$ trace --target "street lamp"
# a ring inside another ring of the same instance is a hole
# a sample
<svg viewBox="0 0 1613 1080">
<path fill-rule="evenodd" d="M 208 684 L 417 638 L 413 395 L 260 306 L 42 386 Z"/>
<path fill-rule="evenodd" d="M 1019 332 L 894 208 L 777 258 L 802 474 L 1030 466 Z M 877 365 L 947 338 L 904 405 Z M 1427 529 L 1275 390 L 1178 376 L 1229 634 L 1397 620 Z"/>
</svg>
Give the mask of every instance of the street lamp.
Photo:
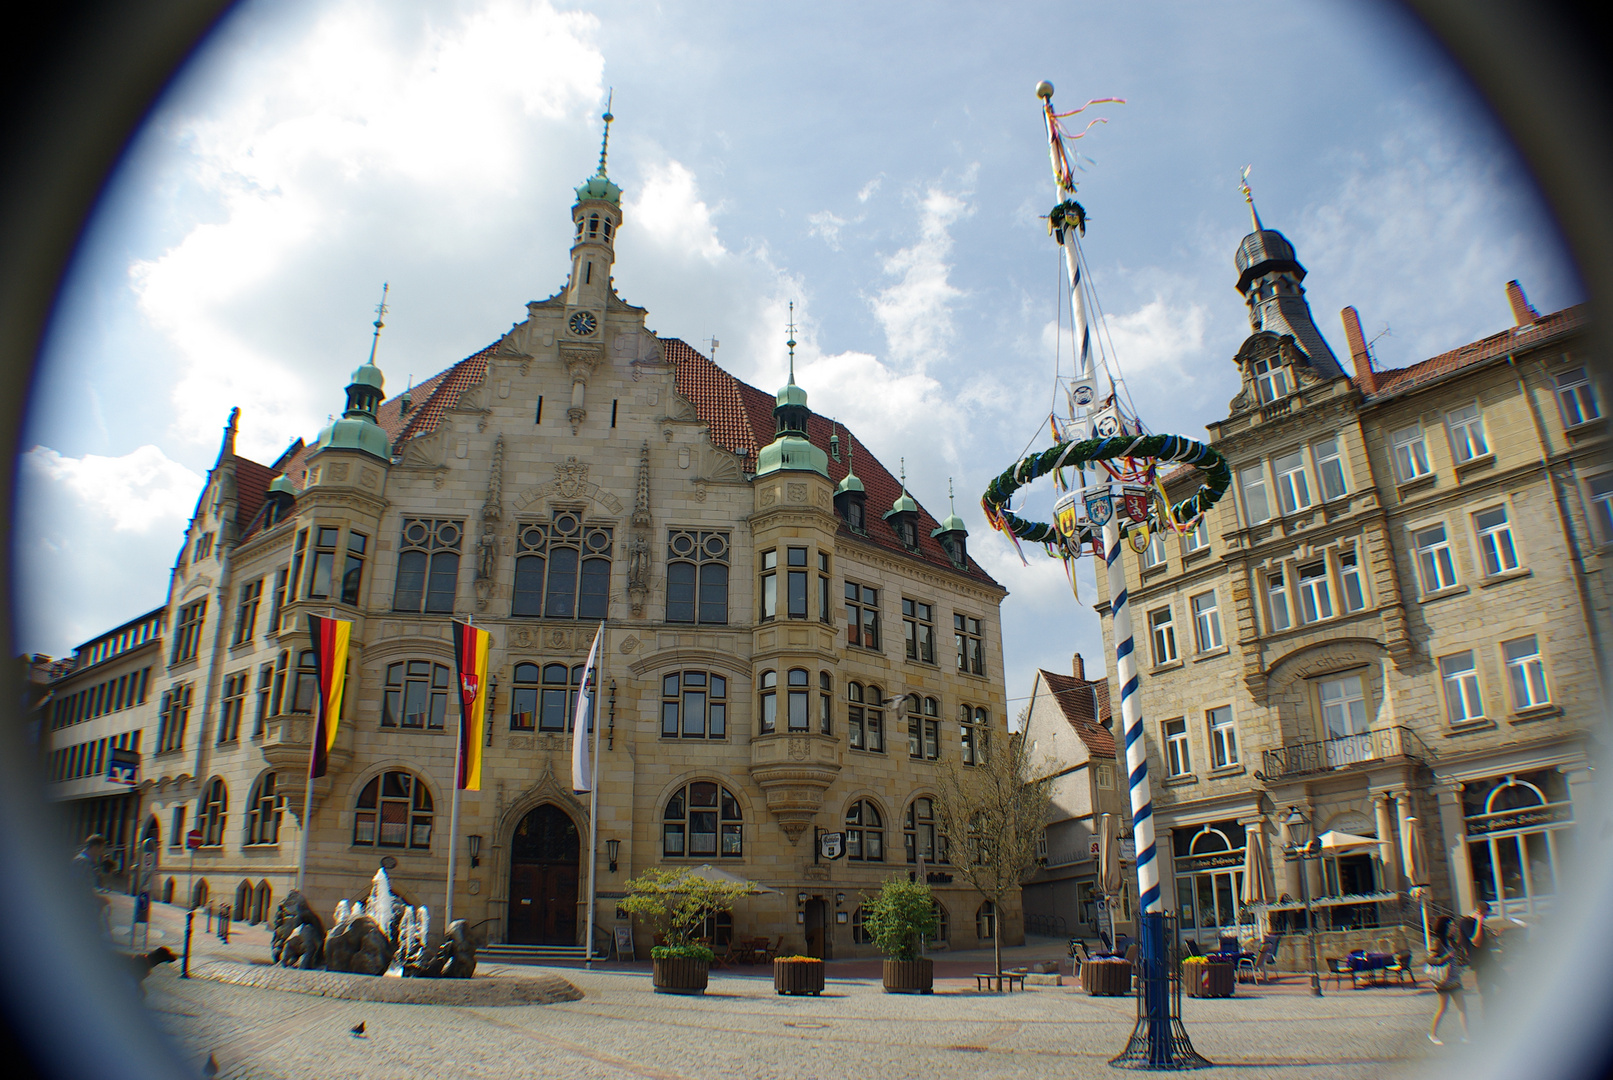
<svg viewBox="0 0 1613 1080">
<path fill-rule="evenodd" d="M 1284 820 L 1289 836 L 1287 855 L 1299 862 L 1301 897 L 1306 913 L 1311 989 L 1314 996 L 1323 997 L 1317 964 L 1317 949 L 1315 931 L 1315 922 L 1308 885 L 1308 876 L 1305 860 L 1311 857 L 1310 844 L 1311 823 L 1295 805 Z"/>
</svg>

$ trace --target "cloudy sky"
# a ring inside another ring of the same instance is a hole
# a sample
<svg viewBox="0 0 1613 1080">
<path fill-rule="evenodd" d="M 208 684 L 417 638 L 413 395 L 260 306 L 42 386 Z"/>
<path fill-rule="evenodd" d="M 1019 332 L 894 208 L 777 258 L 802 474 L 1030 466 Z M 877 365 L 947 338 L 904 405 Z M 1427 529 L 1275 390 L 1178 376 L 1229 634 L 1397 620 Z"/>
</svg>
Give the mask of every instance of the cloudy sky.
<svg viewBox="0 0 1613 1080">
<path fill-rule="evenodd" d="M 1095 97 L 1125 97 L 1084 141 L 1080 198 L 1091 216 L 1086 251 L 1121 370 L 1150 428 L 1199 436 L 1237 389 L 1231 358 L 1248 330 L 1231 258 L 1249 223 L 1236 183 L 1246 163 L 1264 221 L 1296 244 L 1317 322 L 1337 353 L 1347 357 L 1337 311 L 1356 304 L 1381 365 L 1405 366 L 1508 325 L 1504 282 L 1519 277 L 1541 311 L 1580 301 L 1580 288 L 1523 168 L 1461 79 L 1398 10 L 1368 2 L 813 4 L 336 0 L 242 4 L 182 74 L 132 146 L 91 223 L 51 326 L 21 465 L 18 634 L 24 649 L 54 654 L 164 601 L 167 575 L 231 405 L 242 407 L 240 452 L 267 461 L 340 409 L 347 373 L 363 359 L 381 282 L 392 285 L 380 360 L 393 392 L 486 345 L 565 280 L 572 188 L 593 170 L 606 91 L 615 88 L 610 173 L 625 189 L 616 283 L 660 335 L 721 342 L 716 359 L 742 378 L 769 389 L 783 380 L 785 305 L 797 303 L 799 376 L 817 410 L 845 421 L 893 467 L 905 456 L 912 491 L 939 516 L 954 477 L 975 556 L 1012 591 L 1003 608 L 1010 697 L 1026 695 L 1035 666 L 1066 671 L 1073 650 L 1099 661 L 1101 640 L 1088 568 L 1078 606 L 1053 561 L 1021 561 L 982 521 L 978 492 L 1028 446 L 1051 402 L 1062 267 L 1041 222 L 1052 195 L 1034 83 L 1053 80 L 1061 110 Z"/>
</svg>

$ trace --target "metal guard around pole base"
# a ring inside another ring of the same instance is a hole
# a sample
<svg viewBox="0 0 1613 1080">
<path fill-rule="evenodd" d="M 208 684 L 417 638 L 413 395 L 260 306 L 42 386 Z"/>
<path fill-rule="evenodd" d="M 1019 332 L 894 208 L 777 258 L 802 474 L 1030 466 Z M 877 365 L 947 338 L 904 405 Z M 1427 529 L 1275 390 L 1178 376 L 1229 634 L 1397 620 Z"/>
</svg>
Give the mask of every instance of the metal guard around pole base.
<svg viewBox="0 0 1613 1080">
<path fill-rule="evenodd" d="M 1137 1020 L 1125 1049 L 1109 1062 L 1112 1067 L 1154 1071 L 1183 1071 L 1212 1067 L 1212 1063 L 1195 1050 L 1181 1021 L 1181 975 L 1175 951 L 1177 917 L 1157 912 L 1142 913 L 1141 965 L 1137 977 Z"/>
</svg>

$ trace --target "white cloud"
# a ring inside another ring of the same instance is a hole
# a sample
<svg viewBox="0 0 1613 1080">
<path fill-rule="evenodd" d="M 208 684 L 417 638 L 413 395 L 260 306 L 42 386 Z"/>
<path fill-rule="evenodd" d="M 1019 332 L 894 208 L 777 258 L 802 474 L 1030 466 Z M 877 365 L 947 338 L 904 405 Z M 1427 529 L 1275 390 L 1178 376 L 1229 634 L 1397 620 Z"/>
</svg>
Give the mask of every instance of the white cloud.
<svg viewBox="0 0 1613 1080">
<path fill-rule="evenodd" d="M 868 181 L 858 192 L 856 196 L 859 202 L 865 203 L 880 189 L 885 175 L 881 173 Z"/>
<path fill-rule="evenodd" d="M 949 257 L 953 249 L 952 225 L 972 212 L 967 200 L 968 190 L 952 192 L 931 186 L 919 201 L 919 240 L 883 260 L 883 272 L 900 280 L 879 292 L 872 303 L 873 312 L 884 330 L 889 355 L 897 362 L 921 365 L 944 354 L 954 337 L 952 305 L 964 292 L 949 281 Z M 973 177 L 972 168 L 965 186 Z"/>
<path fill-rule="evenodd" d="M 821 237 L 832 250 L 840 250 L 839 234 L 842 227 L 847 224 L 847 220 L 827 210 L 822 210 L 808 216 L 809 235 Z"/>
<path fill-rule="evenodd" d="M 636 197 L 630 196 L 624 208 L 624 220 L 663 256 L 685 257 L 694 256 L 714 263 L 729 253 L 717 236 L 712 210 L 699 196 L 697 182 L 689 169 L 675 159 L 653 165 L 642 182 Z"/>
<path fill-rule="evenodd" d="M 158 448 L 147 444 L 119 458 L 89 455 L 79 458 L 64 457 L 48 447 L 36 446 L 21 457 L 22 482 L 57 486 L 80 503 L 86 511 L 99 517 L 115 532 L 147 534 L 168 529 L 176 521 L 188 521 L 205 478 L 169 458 Z"/>
</svg>

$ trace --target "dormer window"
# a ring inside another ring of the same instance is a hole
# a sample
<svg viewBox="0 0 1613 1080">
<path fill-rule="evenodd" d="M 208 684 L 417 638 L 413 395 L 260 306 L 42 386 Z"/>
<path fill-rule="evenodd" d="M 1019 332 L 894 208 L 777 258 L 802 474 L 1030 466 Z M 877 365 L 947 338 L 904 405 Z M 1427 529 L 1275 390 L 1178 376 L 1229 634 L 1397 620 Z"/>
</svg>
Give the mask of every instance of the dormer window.
<svg viewBox="0 0 1613 1080">
<path fill-rule="evenodd" d="M 848 524 L 852 529 L 860 532 L 864 530 L 864 507 L 862 501 L 854 497 L 850 497 L 845 500 L 845 518 Z"/>
<path fill-rule="evenodd" d="M 1256 361 L 1253 368 L 1259 401 L 1265 404 L 1287 395 L 1292 391 L 1293 385 L 1288 367 L 1277 357 Z"/>
</svg>

